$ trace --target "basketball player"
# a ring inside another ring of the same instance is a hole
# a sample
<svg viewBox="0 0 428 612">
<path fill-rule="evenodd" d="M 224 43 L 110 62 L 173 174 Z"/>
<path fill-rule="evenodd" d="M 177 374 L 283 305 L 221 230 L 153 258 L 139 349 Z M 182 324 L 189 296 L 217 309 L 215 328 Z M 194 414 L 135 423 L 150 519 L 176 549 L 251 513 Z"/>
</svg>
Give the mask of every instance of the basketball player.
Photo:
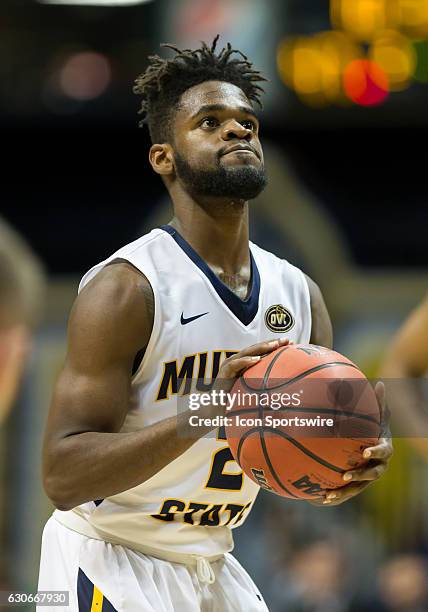
<svg viewBox="0 0 428 612">
<path fill-rule="evenodd" d="M 215 377 L 222 390 L 229 390 L 237 377 L 263 355 L 290 342 L 310 342 L 332 346 L 331 324 L 318 287 L 293 266 L 249 242 L 248 201 L 256 198 L 267 184 L 255 105 L 259 103 L 262 78 L 245 56 L 228 46 L 218 53 L 215 40 L 211 48 L 205 45 L 195 51 L 175 49 L 174 59 L 151 58 L 146 72 L 138 78 L 135 91 L 142 96 L 143 121 L 148 122 L 152 141 L 149 157 L 153 170 L 161 176 L 173 202 L 174 215 L 169 225 L 154 230 L 112 255 L 85 274 L 70 318 L 68 355 L 53 396 L 44 449 L 44 481 L 47 492 L 57 509 L 45 527 L 42 546 L 39 590 L 69 590 L 72 610 L 165 611 L 266 611 L 266 605 L 253 582 L 230 553 L 233 547 L 232 529 L 243 523 L 253 504 L 259 488 L 235 464 L 224 437 L 207 426 L 190 435 L 189 411 L 177 415 L 177 397 L 189 392 L 192 377 L 201 391 Z M 373 463 L 337 496 L 334 504 L 353 496 L 384 471 L 391 450 L 387 439 L 371 450 Z M 211 405 L 200 408 L 199 417 L 222 415 L 224 408 Z M 265 315 L 272 307 L 282 314 L 277 326 L 265 323 Z"/>
<path fill-rule="evenodd" d="M 44 274 L 37 258 L 19 234 L 12 229 L 4 220 L 0 218 L 0 426 L 4 425 L 16 399 L 26 362 L 30 353 L 32 332 L 39 315 L 44 288 Z M 5 591 L 11 587 L 9 572 L 9 559 L 7 542 L 2 541 L 3 546 L 0 557 L 0 589 Z M 0 480 L 0 496 L 4 505 L 9 493 L 7 483 Z M 0 532 L 4 531 L 6 517 L 0 509 Z M 1 430 L 6 442 L 7 428 Z"/>
<path fill-rule="evenodd" d="M 423 301 L 415 308 L 396 335 L 387 351 L 382 368 L 382 375 L 390 379 L 391 391 L 391 412 L 400 430 L 402 436 L 407 437 L 412 444 L 424 457 L 428 459 L 428 426 L 426 393 L 420 388 L 418 383 L 428 374 L 428 294 Z M 405 412 L 401 407 L 406 406 Z"/>
<path fill-rule="evenodd" d="M 0 218 L 0 424 L 4 422 L 14 402 L 30 347 L 32 328 L 38 316 L 41 303 L 44 285 L 43 273 L 39 262 L 23 239 Z"/>
</svg>

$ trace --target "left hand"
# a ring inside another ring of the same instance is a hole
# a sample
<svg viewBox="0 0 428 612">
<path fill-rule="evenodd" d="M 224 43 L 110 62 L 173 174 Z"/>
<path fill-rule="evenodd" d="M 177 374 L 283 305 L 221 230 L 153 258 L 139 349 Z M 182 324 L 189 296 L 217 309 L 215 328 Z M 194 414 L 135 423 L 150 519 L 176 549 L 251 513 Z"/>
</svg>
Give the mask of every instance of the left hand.
<svg viewBox="0 0 428 612">
<path fill-rule="evenodd" d="M 343 481 L 349 483 L 337 489 L 326 491 L 324 496 L 317 500 L 311 500 L 310 503 L 317 506 L 334 506 L 339 505 L 352 498 L 361 492 L 385 473 L 393 453 L 393 449 L 391 437 L 380 437 L 378 445 L 365 449 L 363 456 L 364 459 L 370 459 L 364 467 L 346 472 L 343 476 Z M 385 385 L 379 381 L 374 389 L 378 400 L 380 411 L 381 423 L 385 424 L 387 412 L 385 394 Z"/>
</svg>

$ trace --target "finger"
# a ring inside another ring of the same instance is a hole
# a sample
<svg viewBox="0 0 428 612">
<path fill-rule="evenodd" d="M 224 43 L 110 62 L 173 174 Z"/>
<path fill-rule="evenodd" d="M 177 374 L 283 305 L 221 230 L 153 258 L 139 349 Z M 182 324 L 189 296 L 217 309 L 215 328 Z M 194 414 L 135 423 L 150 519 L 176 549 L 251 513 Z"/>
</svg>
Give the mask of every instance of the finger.
<svg viewBox="0 0 428 612">
<path fill-rule="evenodd" d="M 280 347 L 283 347 L 290 343 L 288 339 L 282 339 L 280 340 L 272 340 L 259 343 L 250 346 L 240 351 L 234 356 L 230 357 L 230 362 L 247 356 L 261 356 L 269 353 L 275 350 Z"/>
<path fill-rule="evenodd" d="M 324 506 L 332 506 L 339 505 L 344 502 L 349 500 L 357 495 L 371 484 L 371 481 L 364 481 L 347 485 L 336 490 L 327 492 L 326 497 L 322 504 Z"/>
<path fill-rule="evenodd" d="M 375 393 L 378 401 L 380 412 L 380 422 L 383 423 L 386 415 L 386 391 L 384 383 L 380 381 L 378 381 L 375 386 Z"/>
<path fill-rule="evenodd" d="M 393 452 L 393 448 L 391 440 L 388 438 L 381 438 L 381 443 L 373 447 L 366 448 L 362 455 L 366 459 L 371 459 L 388 460 L 392 456 Z"/>
<path fill-rule="evenodd" d="M 259 356 L 245 356 L 247 357 L 242 357 L 223 364 L 223 368 L 221 374 L 221 379 L 234 378 L 239 376 L 242 372 L 251 367 L 260 361 L 261 357 Z"/>
<path fill-rule="evenodd" d="M 244 357 L 249 356 L 259 356 L 267 353 L 277 349 L 279 345 L 278 340 L 271 340 L 249 346 L 230 358 L 231 361 Z"/>
<path fill-rule="evenodd" d="M 371 481 L 376 480 L 382 476 L 385 472 L 387 468 L 387 463 L 377 463 L 373 464 L 370 462 L 369 466 L 348 472 L 343 475 L 343 480 L 346 482 L 350 482 Z"/>
<path fill-rule="evenodd" d="M 319 507 L 323 507 L 324 505 L 325 498 L 323 495 L 323 497 L 307 500 L 311 505 Z"/>
</svg>

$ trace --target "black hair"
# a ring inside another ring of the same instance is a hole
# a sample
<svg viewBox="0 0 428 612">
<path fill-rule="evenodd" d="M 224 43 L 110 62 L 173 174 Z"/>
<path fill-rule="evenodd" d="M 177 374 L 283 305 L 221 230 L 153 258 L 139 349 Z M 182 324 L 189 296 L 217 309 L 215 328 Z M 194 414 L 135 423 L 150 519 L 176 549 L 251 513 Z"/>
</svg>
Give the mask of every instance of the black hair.
<svg viewBox="0 0 428 612">
<path fill-rule="evenodd" d="M 142 96 L 142 102 L 139 112 L 143 117 L 139 125 L 148 124 L 152 142 L 161 143 L 171 141 L 172 131 L 172 124 L 179 100 L 183 93 L 194 86 L 210 80 L 215 80 L 228 82 L 237 86 L 244 92 L 250 102 L 257 103 L 262 109 L 261 94 L 265 91 L 258 83 L 266 80 L 259 71 L 253 70 L 253 65 L 241 51 L 233 49 L 230 43 L 216 54 L 217 43 L 219 39 L 219 34 L 210 47 L 203 41 L 201 48 L 194 50 L 181 50 L 170 44 L 163 44 L 162 47 L 172 49 L 176 54 L 172 59 L 164 59 L 157 55 L 149 57 L 149 67 L 135 80 L 134 93 Z"/>
</svg>

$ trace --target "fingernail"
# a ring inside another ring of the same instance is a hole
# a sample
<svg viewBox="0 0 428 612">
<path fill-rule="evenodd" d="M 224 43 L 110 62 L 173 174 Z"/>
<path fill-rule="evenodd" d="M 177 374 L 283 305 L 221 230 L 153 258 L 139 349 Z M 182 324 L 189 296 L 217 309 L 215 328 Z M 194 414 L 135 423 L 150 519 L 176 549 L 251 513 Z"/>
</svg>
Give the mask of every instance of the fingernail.
<svg viewBox="0 0 428 612">
<path fill-rule="evenodd" d="M 330 493 L 327 495 L 327 499 L 330 500 L 332 500 L 337 498 L 337 494 L 335 493 Z"/>
<path fill-rule="evenodd" d="M 276 346 L 278 345 L 278 341 L 276 340 L 272 341 L 270 341 L 269 344 L 269 346 Z"/>
<path fill-rule="evenodd" d="M 259 361 L 261 358 L 261 356 L 254 356 L 250 358 L 254 361 Z"/>
<path fill-rule="evenodd" d="M 343 476 L 343 480 L 348 481 L 350 481 L 352 478 L 352 474 L 350 473 L 345 473 Z"/>
<path fill-rule="evenodd" d="M 329 499 L 325 499 L 323 502 L 324 506 L 326 504 L 330 504 L 331 502 L 331 500 Z"/>
<path fill-rule="evenodd" d="M 363 454 L 363 457 L 367 459 L 371 457 L 371 451 L 367 449 L 366 449 Z"/>
</svg>

